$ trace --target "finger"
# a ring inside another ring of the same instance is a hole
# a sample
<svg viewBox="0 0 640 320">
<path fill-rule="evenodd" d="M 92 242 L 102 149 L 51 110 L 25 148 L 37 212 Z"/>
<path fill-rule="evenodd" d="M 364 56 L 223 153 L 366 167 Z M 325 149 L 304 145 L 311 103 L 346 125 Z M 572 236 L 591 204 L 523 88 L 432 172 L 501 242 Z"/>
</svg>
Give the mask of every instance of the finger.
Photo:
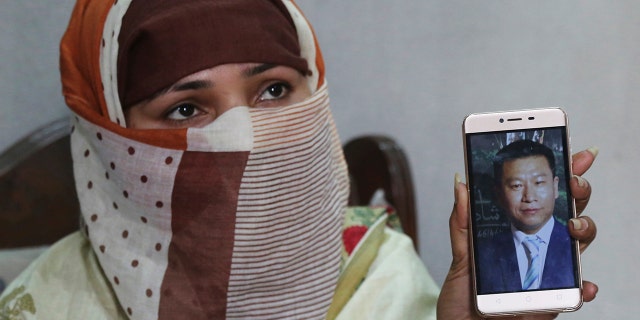
<svg viewBox="0 0 640 320">
<path fill-rule="evenodd" d="M 600 150 L 596 147 L 592 147 L 577 153 L 572 156 L 572 170 L 575 175 L 581 175 L 585 173 L 591 166 L 598 154 Z"/>
<path fill-rule="evenodd" d="M 466 189 L 466 185 L 460 181 L 460 176 L 456 173 L 454 181 L 454 198 L 455 200 L 449 223 L 452 252 L 453 257 L 452 268 L 453 270 L 455 265 L 459 268 L 464 266 L 467 264 L 468 254 L 468 204 L 467 206 L 468 198 Z"/>
<path fill-rule="evenodd" d="M 585 179 L 575 174 L 569 182 L 571 193 L 575 200 L 576 210 L 578 214 L 582 213 L 589 201 L 592 189 L 590 183 Z"/>
<path fill-rule="evenodd" d="M 583 281 L 583 299 L 585 302 L 589 302 L 593 301 L 596 297 L 597 293 L 599 289 L 597 285 L 596 284 L 589 281 Z"/>
<path fill-rule="evenodd" d="M 589 170 L 589 169 L 598 155 L 599 149 L 596 147 L 592 147 L 585 150 L 580 151 L 572 156 L 573 166 L 572 164 L 573 173 L 580 176 Z"/>
<path fill-rule="evenodd" d="M 595 238 L 597 234 L 597 229 L 596 225 L 590 217 L 584 216 L 578 218 L 570 219 L 569 228 L 570 235 L 575 239 L 579 240 L 580 246 L 580 252 L 583 252 L 592 242 Z"/>
<path fill-rule="evenodd" d="M 592 147 L 572 155 L 572 170 L 574 175 L 569 182 L 572 196 L 574 197 L 576 206 L 576 211 L 579 215 L 585 208 L 589 201 L 591 193 L 591 187 L 587 180 L 581 177 L 591 166 L 598 154 L 598 148 Z"/>
</svg>

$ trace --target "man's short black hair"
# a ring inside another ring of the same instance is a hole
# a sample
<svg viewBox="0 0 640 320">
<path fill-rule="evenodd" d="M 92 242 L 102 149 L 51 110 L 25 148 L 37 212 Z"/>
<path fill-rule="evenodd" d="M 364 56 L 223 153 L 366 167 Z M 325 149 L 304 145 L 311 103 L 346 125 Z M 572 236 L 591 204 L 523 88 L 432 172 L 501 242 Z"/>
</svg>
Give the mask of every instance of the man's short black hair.
<svg viewBox="0 0 640 320">
<path fill-rule="evenodd" d="M 545 145 L 529 140 L 518 140 L 500 149 L 494 158 L 493 162 L 494 174 L 494 181 L 497 186 L 501 183 L 503 171 L 503 166 L 506 161 L 514 160 L 534 156 L 544 156 L 547 160 L 553 176 L 556 176 L 556 172 L 555 157 L 553 151 Z"/>
</svg>

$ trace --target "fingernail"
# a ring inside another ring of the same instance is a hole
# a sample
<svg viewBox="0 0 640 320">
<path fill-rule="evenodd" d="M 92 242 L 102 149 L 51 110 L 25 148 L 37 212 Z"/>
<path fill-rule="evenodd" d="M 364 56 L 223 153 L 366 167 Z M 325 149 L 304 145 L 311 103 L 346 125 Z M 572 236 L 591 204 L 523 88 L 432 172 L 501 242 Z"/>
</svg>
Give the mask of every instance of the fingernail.
<svg viewBox="0 0 640 320">
<path fill-rule="evenodd" d="M 591 153 L 594 157 L 594 158 L 597 157 L 597 156 L 599 152 L 599 148 L 595 146 L 593 146 L 587 149 L 587 151 Z"/>
<path fill-rule="evenodd" d="M 585 179 L 580 176 L 576 175 L 574 175 L 578 183 L 578 186 L 581 188 L 585 188 L 587 187 L 587 183 Z"/>
<path fill-rule="evenodd" d="M 588 226 L 588 222 L 585 220 L 578 218 L 577 218 L 570 219 L 571 224 L 572 223 L 575 230 L 580 230 L 578 231 L 586 230 Z"/>
</svg>

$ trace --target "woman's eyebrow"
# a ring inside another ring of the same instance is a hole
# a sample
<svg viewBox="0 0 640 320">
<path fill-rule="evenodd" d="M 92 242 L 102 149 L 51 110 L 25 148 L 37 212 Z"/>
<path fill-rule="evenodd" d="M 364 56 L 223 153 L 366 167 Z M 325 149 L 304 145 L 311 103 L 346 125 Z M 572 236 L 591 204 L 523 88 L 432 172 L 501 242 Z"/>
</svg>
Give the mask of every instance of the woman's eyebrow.
<svg viewBox="0 0 640 320">
<path fill-rule="evenodd" d="M 248 68 L 244 70 L 243 74 L 245 77 L 249 77 L 257 75 L 273 68 L 277 66 L 278 65 L 265 63 L 266 64 L 262 64 L 252 67 Z"/>
<path fill-rule="evenodd" d="M 171 92 L 194 90 L 209 88 L 213 86 L 213 82 L 206 80 L 194 80 L 192 81 L 188 81 L 183 83 L 179 83 L 175 85 L 160 91 L 153 95 L 150 99 L 151 100 Z M 273 68 L 277 67 L 277 65 L 265 63 L 245 69 L 242 73 L 244 77 L 249 77 L 257 75 Z"/>
<path fill-rule="evenodd" d="M 205 80 L 195 80 L 181 83 L 180 83 L 164 89 L 152 95 L 152 97 L 148 100 L 153 100 L 168 93 L 172 92 L 192 90 L 196 90 L 200 89 L 209 88 L 213 86 L 212 82 Z"/>
<path fill-rule="evenodd" d="M 192 80 L 194 81 L 189 81 L 184 83 L 180 83 L 173 86 L 168 89 L 167 92 L 176 91 L 196 90 L 201 89 L 209 88 L 213 86 L 213 83 L 209 81 L 205 80 Z"/>
</svg>

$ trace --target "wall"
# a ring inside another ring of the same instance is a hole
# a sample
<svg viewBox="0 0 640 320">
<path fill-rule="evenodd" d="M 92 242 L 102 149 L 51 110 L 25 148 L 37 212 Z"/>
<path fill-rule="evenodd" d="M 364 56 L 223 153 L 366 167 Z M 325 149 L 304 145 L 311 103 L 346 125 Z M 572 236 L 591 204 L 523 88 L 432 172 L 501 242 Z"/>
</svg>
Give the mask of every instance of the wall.
<svg viewBox="0 0 640 320">
<path fill-rule="evenodd" d="M 0 4 L 0 38 L 2 42 L 0 49 L 0 95 L 2 102 L 0 109 L 0 150 L 3 150 L 25 134 L 38 127 L 66 113 L 66 108 L 62 97 L 58 67 L 59 50 L 58 45 L 74 3 L 72 0 L 49 1 L 41 0 L 34 1 L 2 0 Z"/>
<path fill-rule="evenodd" d="M 598 283 L 601 291 L 596 302 L 585 305 L 582 311 L 560 317 L 564 319 L 623 319 L 640 311 L 634 300 L 640 282 L 634 270 L 640 259 L 640 241 L 635 236 L 635 183 L 640 177 L 632 165 L 640 161 L 637 138 L 640 132 L 635 120 L 640 114 L 639 66 L 640 48 L 640 3 L 632 0 L 616 1 L 503 1 L 419 0 L 397 2 L 378 0 L 298 0 L 314 25 L 325 55 L 334 113 L 343 140 L 365 133 L 383 133 L 395 137 L 408 153 L 418 193 L 420 255 L 436 280 L 442 283 L 450 262 L 447 226 L 451 205 L 454 172 L 464 173 L 460 127 L 463 117 L 472 112 L 530 107 L 561 106 L 569 113 L 574 152 L 594 145 L 600 147 L 601 153 L 596 163 L 586 176 L 595 188 L 587 213 L 598 222 L 598 238 L 583 256 L 583 276 Z M 0 5 L 0 57 L 0 92 L 6 101 L 0 112 L 0 150 L 34 127 L 66 113 L 60 96 L 57 69 L 57 44 L 72 5 L 70 0 L 52 2 L 4 0 Z"/>
</svg>

